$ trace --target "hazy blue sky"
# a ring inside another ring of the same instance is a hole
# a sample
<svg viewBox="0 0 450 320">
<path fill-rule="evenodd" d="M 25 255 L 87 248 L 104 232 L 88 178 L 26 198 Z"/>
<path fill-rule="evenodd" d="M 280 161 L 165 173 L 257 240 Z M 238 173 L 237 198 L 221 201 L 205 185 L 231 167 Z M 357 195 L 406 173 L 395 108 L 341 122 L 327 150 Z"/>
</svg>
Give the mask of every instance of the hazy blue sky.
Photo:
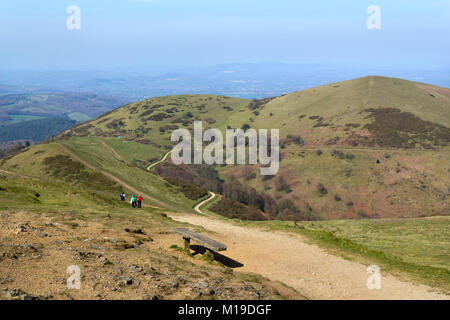
<svg viewBox="0 0 450 320">
<path fill-rule="evenodd" d="M 383 65 L 393 67 L 421 68 L 450 66 L 450 0 L 332 0 L 328 1 L 276 0 L 96 0 L 0 0 L 0 68 L 57 69 L 122 68 L 128 66 L 213 64 L 241 62 L 312 62 L 357 65 Z M 71 4 L 81 7 L 81 30 L 68 30 L 66 26 L 67 8 Z M 367 7 L 373 4 L 381 7 L 381 30 L 370 30 L 366 27 Z"/>
</svg>

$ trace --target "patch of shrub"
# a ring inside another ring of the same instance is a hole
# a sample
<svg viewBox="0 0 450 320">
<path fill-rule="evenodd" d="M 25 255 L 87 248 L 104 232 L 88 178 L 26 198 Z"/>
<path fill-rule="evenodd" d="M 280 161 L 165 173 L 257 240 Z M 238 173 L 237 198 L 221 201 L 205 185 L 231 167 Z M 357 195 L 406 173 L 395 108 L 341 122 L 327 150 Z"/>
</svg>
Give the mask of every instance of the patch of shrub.
<svg viewBox="0 0 450 320">
<path fill-rule="evenodd" d="M 349 168 L 345 168 L 343 171 L 344 175 L 347 177 L 351 177 L 353 174 L 353 169 Z"/>
<path fill-rule="evenodd" d="M 361 219 L 365 219 L 369 217 L 368 216 L 364 211 L 360 209 L 361 210 L 358 210 L 357 214 L 357 218 Z"/>
<path fill-rule="evenodd" d="M 345 157 L 345 156 L 344 152 L 343 152 L 339 150 L 332 150 L 331 153 L 332 156 L 340 159 L 344 159 Z"/>
<path fill-rule="evenodd" d="M 436 146 L 446 146 L 450 145 L 450 129 L 442 125 L 428 121 L 425 121 L 418 117 L 410 113 L 394 108 L 371 108 L 364 111 L 368 113 L 365 119 L 373 119 L 371 123 L 365 125 L 364 128 L 369 130 L 372 138 L 364 143 L 369 146 L 377 145 L 383 147 L 414 148 L 418 145 L 424 148 L 432 148 Z"/>
<path fill-rule="evenodd" d="M 248 109 L 252 110 L 256 110 L 257 109 L 262 110 L 265 106 L 268 103 L 272 100 L 276 98 L 277 97 L 270 97 L 272 98 L 268 98 L 257 100 L 259 99 L 254 99 L 249 103 L 248 108 Z"/>
<path fill-rule="evenodd" d="M 79 162 L 72 160 L 68 155 L 57 155 L 52 157 L 48 157 L 43 160 L 46 172 L 52 175 L 53 177 L 70 182 L 74 184 L 82 184 L 82 185 L 95 190 L 106 190 L 110 191 L 112 190 L 116 191 L 120 190 L 120 186 L 117 183 L 98 172 L 92 171 Z"/>
<path fill-rule="evenodd" d="M 171 185 L 176 186 L 176 189 L 184 194 L 186 198 L 193 200 L 197 200 L 207 196 L 208 194 L 207 190 L 203 188 L 190 184 L 186 183 L 179 179 L 167 177 L 165 177 L 165 180 L 171 184 Z"/>
<path fill-rule="evenodd" d="M 278 202 L 278 206 L 281 212 L 290 213 L 295 213 L 299 212 L 299 211 L 294 204 L 290 199 L 283 199 Z"/>
<path fill-rule="evenodd" d="M 106 125 L 106 127 L 110 129 L 114 129 L 116 130 L 120 128 L 125 126 L 125 122 L 123 122 L 124 118 L 120 118 L 122 119 L 116 119 L 111 121 L 111 122 Z"/>
<path fill-rule="evenodd" d="M 339 150 L 332 150 L 331 153 L 332 156 L 339 159 L 344 159 L 351 160 L 355 159 L 355 155 L 351 153 L 349 153 L 345 154 L 345 153 Z"/>
<path fill-rule="evenodd" d="M 209 124 L 213 124 L 216 123 L 216 120 L 212 118 L 207 117 L 206 119 L 205 117 L 205 121 Z"/>
<path fill-rule="evenodd" d="M 351 153 L 347 153 L 345 156 L 345 157 L 347 160 L 351 160 L 355 159 L 355 155 Z"/>
<path fill-rule="evenodd" d="M 175 130 L 179 128 L 177 125 L 166 125 L 162 127 L 160 127 L 160 132 L 162 128 L 163 129 L 165 130 L 163 131 L 171 131 Z"/>
<path fill-rule="evenodd" d="M 256 209 L 246 206 L 240 203 L 225 197 L 219 201 L 215 203 L 211 206 L 209 208 L 211 211 L 224 216 L 228 218 L 235 219 L 233 218 L 251 220 L 255 221 L 266 220 L 265 216 L 260 212 Z"/>
<path fill-rule="evenodd" d="M 283 176 L 279 176 L 275 182 L 275 186 L 276 190 L 280 192 L 284 192 L 288 193 L 292 191 L 291 187 L 288 185 Z"/>
<path fill-rule="evenodd" d="M 297 145 L 304 145 L 304 141 L 301 137 L 300 135 L 293 135 L 289 134 L 288 136 L 287 134 L 287 142 L 291 142 Z"/>
<path fill-rule="evenodd" d="M 317 186 L 317 191 L 318 191 L 320 196 L 322 196 L 328 194 L 328 192 L 326 188 L 322 183 L 318 183 Z"/>
<path fill-rule="evenodd" d="M 174 115 L 169 114 L 165 113 L 159 113 L 154 115 L 153 115 L 148 118 L 149 120 L 156 121 L 161 121 L 161 120 L 173 117 Z"/>
</svg>

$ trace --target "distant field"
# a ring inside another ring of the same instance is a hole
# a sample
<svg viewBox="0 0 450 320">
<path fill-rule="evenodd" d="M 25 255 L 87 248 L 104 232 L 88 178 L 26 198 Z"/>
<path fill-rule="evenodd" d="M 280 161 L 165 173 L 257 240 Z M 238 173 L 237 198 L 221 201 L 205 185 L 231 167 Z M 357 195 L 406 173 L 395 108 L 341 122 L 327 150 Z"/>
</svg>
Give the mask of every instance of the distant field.
<svg viewBox="0 0 450 320">
<path fill-rule="evenodd" d="M 26 121 L 33 120 L 43 119 L 47 117 L 43 116 L 27 115 L 17 115 L 11 114 L 13 115 L 9 115 L 11 119 L 11 120 L 9 123 L 9 124 L 13 124 Z"/>
<path fill-rule="evenodd" d="M 68 117 L 73 120 L 80 122 L 85 121 L 87 121 L 93 118 L 85 114 L 78 112 L 72 112 L 68 114 Z"/>
<path fill-rule="evenodd" d="M 0 95 L 0 124 L 6 125 L 31 120 L 53 117 L 65 117 L 68 115 L 70 119 L 78 121 L 87 121 L 127 102 L 125 99 L 108 96 L 97 95 L 93 93 L 85 92 L 64 92 L 58 91 L 53 93 L 39 94 L 41 93 L 31 94 L 12 94 Z"/>
</svg>

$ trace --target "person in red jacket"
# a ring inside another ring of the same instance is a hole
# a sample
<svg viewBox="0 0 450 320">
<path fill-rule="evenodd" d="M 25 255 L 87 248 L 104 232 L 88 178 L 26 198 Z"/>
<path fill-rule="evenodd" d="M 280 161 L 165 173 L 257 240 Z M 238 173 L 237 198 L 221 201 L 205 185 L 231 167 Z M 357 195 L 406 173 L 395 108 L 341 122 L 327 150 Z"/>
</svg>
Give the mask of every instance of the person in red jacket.
<svg viewBox="0 0 450 320">
<path fill-rule="evenodd" d="M 137 207 L 140 208 L 141 208 L 142 202 L 142 197 L 139 195 L 137 198 Z"/>
</svg>

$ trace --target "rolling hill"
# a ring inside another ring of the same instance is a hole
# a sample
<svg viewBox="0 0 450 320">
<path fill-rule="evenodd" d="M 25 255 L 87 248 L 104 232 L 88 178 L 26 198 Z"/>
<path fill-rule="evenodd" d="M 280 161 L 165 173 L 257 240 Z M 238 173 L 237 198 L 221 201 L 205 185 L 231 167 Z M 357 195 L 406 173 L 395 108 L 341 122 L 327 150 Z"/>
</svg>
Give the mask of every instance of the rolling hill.
<svg viewBox="0 0 450 320">
<path fill-rule="evenodd" d="M 93 288 L 80 293 L 77 297 L 95 297 L 97 291 L 108 298 L 121 298 L 122 291 L 95 290 L 95 281 L 102 283 L 106 288 L 119 287 L 120 276 L 116 274 L 115 283 L 104 279 L 96 280 L 99 265 L 112 274 L 121 268 L 135 280 L 148 281 L 130 270 L 130 263 L 149 255 L 158 262 L 141 265 L 146 272 L 171 281 L 190 272 L 196 272 L 177 249 L 169 230 L 180 223 L 165 216 L 181 212 L 183 220 L 197 214 L 193 208 L 208 197 L 207 189 L 220 195 L 200 209 L 233 230 L 244 227 L 240 232 L 244 235 L 257 228 L 298 233 L 325 247 L 350 257 L 378 263 L 391 270 L 397 270 L 434 286 L 448 289 L 448 220 L 450 213 L 450 140 L 448 136 L 450 99 L 449 89 L 391 78 L 367 77 L 261 100 L 250 100 L 208 95 L 188 95 L 160 97 L 129 104 L 66 131 L 52 141 L 31 146 L 0 161 L 0 194 L 5 232 L 25 219 L 32 226 L 22 235 L 11 235 L 8 239 L 28 237 L 37 229 L 61 238 L 66 234 L 74 252 L 65 251 L 60 254 L 54 244 L 43 240 L 45 248 L 35 253 L 9 242 L 1 245 L 4 261 L 17 254 L 32 264 L 35 255 L 44 251 L 48 257 L 61 257 L 65 262 L 69 259 L 65 252 L 78 256 L 88 267 Z M 204 120 L 204 126 L 225 129 L 229 127 L 280 128 L 282 160 L 279 173 L 273 177 L 261 177 L 257 166 L 174 166 L 167 160 L 147 169 L 162 158 L 172 149 L 171 132 L 177 128 L 192 128 L 193 120 Z M 127 194 L 142 194 L 146 207 L 139 213 L 117 199 L 122 190 Z M 224 272 L 226 285 L 248 279 L 248 275 L 232 275 L 211 265 L 203 271 L 218 277 Z M 177 290 L 165 286 L 156 295 L 170 298 L 194 296 L 190 294 L 179 296 Z M 135 230 L 140 226 L 156 241 L 122 230 Z M 277 297 L 270 284 L 265 290 L 267 297 Z M 87 247 L 83 240 L 89 233 L 95 244 Z M 138 295 L 146 296 L 147 287 L 139 287 Z M 96 254 L 98 247 L 105 248 L 109 254 Z M 178 282 L 182 289 L 196 284 Z M 169 258 L 175 249 L 180 260 Z M 112 268 L 107 261 L 112 259 L 119 268 Z M 249 293 L 242 291 L 237 296 L 247 298 Z M 287 279 L 299 288 L 297 279 Z M 258 282 L 252 290 L 263 290 Z M 26 287 L 26 280 L 14 279 Z M 43 261 L 57 269 L 62 266 Z M 119 238 L 116 243 L 105 239 Z M 130 294 L 132 287 L 122 289 Z M 210 224 L 220 229 L 220 223 Z"/>
<path fill-rule="evenodd" d="M 129 104 L 64 132 L 56 141 L 87 162 L 141 190 L 155 200 L 180 209 L 192 210 L 192 205 L 204 197 L 207 189 L 223 195 L 231 201 L 224 199 L 210 208 L 223 215 L 255 219 L 320 220 L 325 219 L 421 217 L 450 214 L 450 182 L 448 161 L 450 149 L 450 89 L 397 79 L 371 76 L 296 92 L 278 97 L 252 101 L 243 99 L 209 95 L 185 95 L 160 97 Z M 176 169 L 167 161 L 155 167 L 154 173 L 145 172 L 148 165 L 163 157 L 175 145 L 170 140 L 171 132 L 178 128 L 192 129 L 193 120 L 202 120 L 205 128 L 212 127 L 224 130 L 228 127 L 279 128 L 282 160 L 279 173 L 274 176 L 260 176 L 258 166 L 182 166 Z M 3 167 L 10 171 L 22 167 L 26 170 L 40 164 L 35 160 L 33 166 L 27 163 L 31 157 L 19 155 L 3 161 Z M 43 170 L 33 169 L 35 173 Z"/>
<path fill-rule="evenodd" d="M 449 214 L 449 176 L 450 118 L 450 89 L 398 79 L 371 76 L 296 92 L 278 97 L 254 101 L 220 96 L 190 95 L 159 97 L 127 105 L 76 127 L 61 135 L 62 142 L 87 155 L 82 142 L 87 138 L 105 142 L 110 145 L 127 159 L 143 168 L 172 149 L 171 132 L 177 128 L 192 128 L 193 120 L 203 120 L 205 126 L 224 130 L 228 127 L 237 128 L 248 125 L 254 128 L 280 128 L 282 162 L 279 174 L 272 178 L 260 177 L 257 166 L 217 166 L 209 176 L 214 182 L 209 186 L 219 193 L 223 191 L 216 181 L 231 182 L 242 190 L 254 190 L 259 194 L 268 196 L 279 204 L 269 212 L 269 218 L 298 219 L 305 220 L 378 217 L 412 217 Z M 128 146 L 133 146 L 133 152 L 127 153 Z M 198 174 L 205 175 L 204 170 L 196 170 Z M 253 199 L 244 199 L 246 206 Z"/>
</svg>

